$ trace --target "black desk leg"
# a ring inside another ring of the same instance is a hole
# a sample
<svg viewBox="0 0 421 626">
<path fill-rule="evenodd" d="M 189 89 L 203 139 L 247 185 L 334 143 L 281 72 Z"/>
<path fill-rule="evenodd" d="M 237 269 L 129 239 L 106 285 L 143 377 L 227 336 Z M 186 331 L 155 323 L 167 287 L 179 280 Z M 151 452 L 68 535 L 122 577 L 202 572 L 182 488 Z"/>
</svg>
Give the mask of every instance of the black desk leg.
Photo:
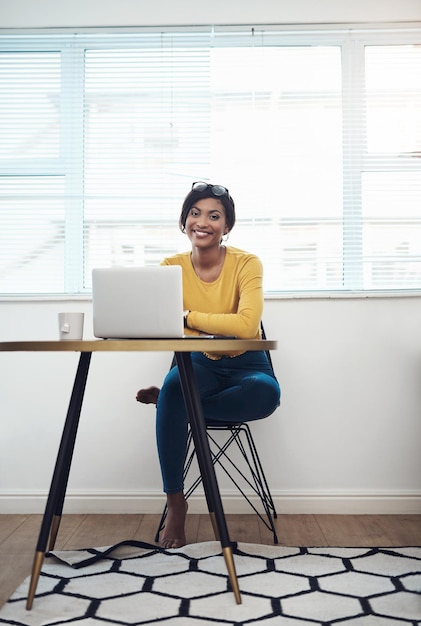
<svg viewBox="0 0 421 626">
<path fill-rule="evenodd" d="M 200 397 L 192 365 L 190 352 L 177 352 L 175 355 L 179 371 L 181 384 L 194 443 L 198 462 L 201 474 L 209 512 L 214 525 L 215 521 L 217 529 L 231 585 L 237 604 L 241 604 L 241 598 L 227 525 L 224 513 L 214 466 L 212 462 Z"/>
<path fill-rule="evenodd" d="M 80 415 L 91 357 L 91 352 L 82 352 L 79 361 L 60 444 L 41 527 L 35 553 L 26 607 L 29 611 L 32 606 L 46 550 L 48 540 L 51 531 L 50 544 L 50 550 L 54 547 L 55 539 L 59 528 L 65 495 L 79 422 Z"/>
</svg>

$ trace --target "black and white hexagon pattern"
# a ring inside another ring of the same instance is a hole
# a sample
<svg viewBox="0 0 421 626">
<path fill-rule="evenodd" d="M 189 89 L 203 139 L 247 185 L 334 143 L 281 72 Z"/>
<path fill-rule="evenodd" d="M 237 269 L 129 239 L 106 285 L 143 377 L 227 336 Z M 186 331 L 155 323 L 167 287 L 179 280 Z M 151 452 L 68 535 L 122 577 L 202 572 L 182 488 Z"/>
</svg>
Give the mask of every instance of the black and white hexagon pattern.
<svg viewBox="0 0 421 626">
<path fill-rule="evenodd" d="M 22 626 L 48 626 L 63 624 L 82 626 L 159 624 L 163 626 L 211 626 L 217 624 L 232 626 L 335 626 L 421 626 L 421 547 L 391 548 L 297 548 L 239 543 L 233 545 L 234 559 L 243 602 L 237 605 L 229 586 L 225 562 L 218 542 L 195 544 L 176 550 L 164 550 L 148 544 L 128 541 L 108 548 L 59 553 L 55 557 L 47 559 L 43 567 L 32 611 L 25 610 L 28 581 L 23 584 L 0 611 L 0 623 Z"/>
</svg>

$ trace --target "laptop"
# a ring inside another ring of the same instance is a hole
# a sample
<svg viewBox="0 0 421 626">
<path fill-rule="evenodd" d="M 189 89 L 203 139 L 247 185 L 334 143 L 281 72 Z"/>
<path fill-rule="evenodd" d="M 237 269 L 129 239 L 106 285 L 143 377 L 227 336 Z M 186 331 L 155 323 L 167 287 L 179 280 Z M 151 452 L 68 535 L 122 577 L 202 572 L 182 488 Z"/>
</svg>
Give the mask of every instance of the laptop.
<svg viewBox="0 0 421 626">
<path fill-rule="evenodd" d="M 93 328 L 95 337 L 107 339 L 170 338 L 182 338 L 184 331 L 182 277 L 182 270 L 180 266 L 149 266 L 147 267 L 126 267 L 94 268 L 92 273 Z"/>
</svg>

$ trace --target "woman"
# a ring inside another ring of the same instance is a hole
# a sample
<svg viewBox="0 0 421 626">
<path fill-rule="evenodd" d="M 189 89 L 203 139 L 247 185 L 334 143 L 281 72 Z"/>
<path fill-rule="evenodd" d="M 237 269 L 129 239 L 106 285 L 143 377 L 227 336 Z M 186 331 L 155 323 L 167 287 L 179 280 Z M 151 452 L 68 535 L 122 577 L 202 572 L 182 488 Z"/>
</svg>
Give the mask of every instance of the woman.
<svg viewBox="0 0 421 626">
<path fill-rule="evenodd" d="M 263 309 L 262 264 L 256 256 L 235 248 L 225 246 L 223 241 L 235 224 L 235 208 L 233 200 L 226 187 L 196 181 L 184 201 L 179 222 L 180 228 L 191 241 L 191 251 L 164 259 L 163 265 L 181 265 L 183 272 L 183 291 L 186 334 L 209 334 L 232 335 L 244 339 L 260 338 L 260 323 Z M 280 390 L 265 352 L 232 352 L 227 355 L 192 353 L 192 361 L 201 397 L 205 420 L 226 422 L 251 421 L 270 415 L 279 403 Z M 161 538 L 161 545 L 166 548 L 178 548 L 186 544 L 184 528 L 187 506 L 183 491 L 183 467 L 186 445 L 188 424 L 177 367 L 173 367 L 167 375 L 161 389 L 154 387 L 139 390 L 136 397 L 139 402 L 156 404 L 156 434 L 164 491 L 167 495 L 168 514 Z"/>
</svg>

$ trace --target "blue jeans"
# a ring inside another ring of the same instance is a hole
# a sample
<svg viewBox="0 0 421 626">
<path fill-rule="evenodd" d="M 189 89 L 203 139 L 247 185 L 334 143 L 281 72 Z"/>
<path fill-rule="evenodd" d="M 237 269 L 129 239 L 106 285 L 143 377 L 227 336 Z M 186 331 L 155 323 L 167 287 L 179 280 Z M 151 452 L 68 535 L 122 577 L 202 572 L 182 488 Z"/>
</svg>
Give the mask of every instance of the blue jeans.
<svg viewBox="0 0 421 626">
<path fill-rule="evenodd" d="M 224 357 L 218 360 L 211 360 L 201 353 L 192 353 L 191 358 L 201 398 L 205 421 L 228 423 L 246 422 L 261 419 L 271 414 L 280 402 L 280 389 L 265 352 L 260 352 L 247 352 L 234 358 Z M 158 452 L 161 468 L 164 492 L 168 494 L 177 493 L 183 491 L 183 468 L 187 442 L 188 423 L 179 376 L 178 368 L 174 367 L 170 370 L 165 379 L 158 397 L 156 420 L 156 432 Z"/>
</svg>

